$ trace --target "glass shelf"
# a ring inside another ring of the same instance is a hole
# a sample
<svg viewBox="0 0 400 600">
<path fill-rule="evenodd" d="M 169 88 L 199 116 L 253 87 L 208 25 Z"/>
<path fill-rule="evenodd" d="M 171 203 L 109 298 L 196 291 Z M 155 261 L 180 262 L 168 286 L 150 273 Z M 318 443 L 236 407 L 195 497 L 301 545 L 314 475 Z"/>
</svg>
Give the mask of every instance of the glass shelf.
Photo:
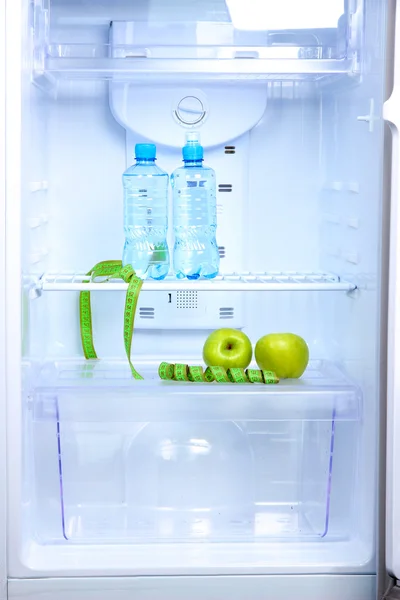
<svg viewBox="0 0 400 600">
<path fill-rule="evenodd" d="M 81 421 L 110 422 L 126 423 L 134 420 L 150 422 L 159 422 L 185 419 L 218 421 L 222 419 L 237 420 L 289 419 L 331 420 L 333 413 L 338 420 L 359 420 L 361 412 L 361 391 L 339 366 L 328 361 L 312 360 L 301 379 L 283 379 L 276 385 L 199 383 L 163 381 L 158 377 L 158 367 L 162 359 L 153 358 L 146 360 L 133 360 L 136 367 L 143 377 L 142 381 L 133 380 L 127 360 L 98 360 L 68 359 L 45 363 L 31 368 L 26 374 L 35 399 L 35 418 L 46 419 L 54 414 L 56 397 L 61 394 L 65 400 L 62 411 L 64 421 L 74 420 L 78 414 Z M 199 365 L 203 363 L 200 358 L 190 359 L 180 357 L 180 362 Z M 175 362 L 171 356 L 168 362 Z"/>
<path fill-rule="evenodd" d="M 222 274 L 212 280 L 199 280 L 195 281 L 179 280 L 171 275 L 162 281 L 156 281 L 148 280 L 144 282 L 142 290 L 150 291 L 171 291 L 186 290 L 227 292 L 232 291 L 333 291 L 350 292 L 356 290 L 356 284 L 342 280 L 337 276 L 332 274 L 307 272 L 265 272 L 263 273 L 242 273 Z M 28 284 L 34 293 L 44 291 L 68 291 L 72 292 L 83 291 L 126 291 L 128 286 L 121 280 L 107 280 L 103 277 L 92 280 L 84 273 L 55 273 L 45 274 L 39 279 Z"/>
<path fill-rule="evenodd" d="M 53 79 L 109 79 L 115 81 L 145 81 L 149 78 L 196 80 L 250 80 L 295 81 L 299 80 L 316 81 L 327 76 L 352 75 L 359 71 L 359 50 L 351 40 L 358 40 L 359 19 L 352 19 L 339 3 L 332 11 L 331 2 L 326 0 L 326 9 L 319 7 L 321 14 L 316 16 L 312 11 L 305 20 L 283 8 L 279 20 L 276 8 L 262 29 L 239 29 L 224 1 L 217 10 L 215 1 L 211 10 L 202 2 L 182 2 L 178 8 L 175 1 L 171 3 L 159 2 L 146 9 L 143 4 L 129 2 L 122 6 L 116 1 L 92 8 L 78 3 L 64 11 L 52 0 L 47 1 L 53 5 L 49 16 L 44 7 L 36 7 L 34 27 L 34 70 L 38 79 L 44 75 Z M 80 25 L 107 27 L 108 37 L 106 43 L 87 43 L 81 27 L 73 39 L 58 38 L 58 25 Z M 237 15 L 236 8 L 232 14 Z"/>
<path fill-rule="evenodd" d="M 146 57 L 146 51 L 133 51 L 131 55 L 125 51 L 127 57 L 100 56 L 104 52 L 94 47 L 80 47 L 81 55 L 77 56 L 76 48 L 58 44 L 57 51 L 46 57 L 42 66 L 35 69 L 37 75 L 46 75 L 56 79 L 64 79 L 68 80 L 81 79 L 90 80 L 94 79 L 120 81 L 140 81 L 152 77 L 159 79 L 165 77 L 177 79 L 210 80 L 234 80 L 246 79 L 280 81 L 293 81 L 300 80 L 317 81 L 325 76 L 350 74 L 352 70 L 352 61 L 347 59 L 281 58 L 267 58 L 265 48 L 218 48 L 218 52 L 213 48 L 202 48 L 201 56 L 193 56 L 199 49 L 178 48 L 175 57 Z"/>
</svg>

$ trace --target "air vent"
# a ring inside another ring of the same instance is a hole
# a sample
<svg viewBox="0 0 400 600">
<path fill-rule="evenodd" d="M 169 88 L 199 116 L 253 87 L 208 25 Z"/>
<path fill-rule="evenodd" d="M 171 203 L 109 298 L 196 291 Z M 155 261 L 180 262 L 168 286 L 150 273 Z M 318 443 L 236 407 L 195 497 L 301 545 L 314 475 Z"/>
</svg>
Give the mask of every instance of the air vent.
<svg viewBox="0 0 400 600">
<path fill-rule="evenodd" d="M 177 291 L 177 309 L 197 309 L 198 305 L 198 295 L 197 291 Z"/>
<path fill-rule="evenodd" d="M 218 191 L 221 192 L 232 192 L 233 188 L 232 184 L 220 184 L 218 187 Z"/>
<path fill-rule="evenodd" d="M 222 307 L 219 312 L 220 316 L 220 319 L 233 319 L 234 317 L 234 308 L 232 307 Z"/>
<path fill-rule="evenodd" d="M 155 317 L 155 309 L 151 307 L 140 307 L 139 312 L 139 317 L 142 319 L 154 319 Z"/>
<path fill-rule="evenodd" d="M 219 255 L 221 259 L 226 257 L 226 248 L 224 246 L 220 246 L 218 247 L 219 253 Z"/>
<path fill-rule="evenodd" d="M 235 154 L 236 152 L 236 147 L 234 146 L 225 146 L 225 154 Z"/>
</svg>

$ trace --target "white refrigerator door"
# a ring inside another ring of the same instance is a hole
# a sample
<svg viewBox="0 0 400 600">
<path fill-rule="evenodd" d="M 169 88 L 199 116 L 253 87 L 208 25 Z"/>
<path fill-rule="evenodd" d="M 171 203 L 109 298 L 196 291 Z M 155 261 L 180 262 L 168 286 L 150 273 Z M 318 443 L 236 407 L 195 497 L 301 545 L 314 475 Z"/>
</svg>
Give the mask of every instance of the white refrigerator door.
<svg viewBox="0 0 400 600">
<path fill-rule="evenodd" d="M 394 82 L 392 94 L 384 106 L 384 118 L 390 124 L 393 139 L 392 160 L 391 207 L 390 219 L 391 223 L 390 240 L 389 288 L 388 327 L 387 420 L 387 457 L 386 512 L 386 568 L 391 575 L 400 578 L 400 420 L 400 211 L 399 207 L 400 197 L 400 151 L 399 142 L 400 120 L 400 2 L 397 0 L 396 21 L 396 35 L 394 65 Z"/>
</svg>

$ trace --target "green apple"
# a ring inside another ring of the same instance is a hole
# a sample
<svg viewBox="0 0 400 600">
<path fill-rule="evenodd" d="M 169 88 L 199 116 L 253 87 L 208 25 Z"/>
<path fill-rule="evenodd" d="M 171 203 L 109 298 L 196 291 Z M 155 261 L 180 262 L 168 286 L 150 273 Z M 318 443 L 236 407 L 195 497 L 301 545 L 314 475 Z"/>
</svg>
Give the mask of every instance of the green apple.
<svg viewBox="0 0 400 600">
<path fill-rule="evenodd" d="M 204 345 L 203 352 L 203 359 L 207 366 L 220 366 L 226 369 L 233 368 L 247 368 L 251 361 L 252 357 L 252 344 L 246 334 L 236 329 L 222 328 L 215 331 L 209 335 Z"/>
<path fill-rule="evenodd" d="M 280 379 L 289 378 L 300 378 L 304 372 L 308 364 L 309 358 L 309 349 L 304 339 L 297 335 L 290 333 L 274 333 L 262 337 L 257 343 L 255 349 L 255 355 L 256 361 L 260 369 L 273 371 Z"/>
</svg>

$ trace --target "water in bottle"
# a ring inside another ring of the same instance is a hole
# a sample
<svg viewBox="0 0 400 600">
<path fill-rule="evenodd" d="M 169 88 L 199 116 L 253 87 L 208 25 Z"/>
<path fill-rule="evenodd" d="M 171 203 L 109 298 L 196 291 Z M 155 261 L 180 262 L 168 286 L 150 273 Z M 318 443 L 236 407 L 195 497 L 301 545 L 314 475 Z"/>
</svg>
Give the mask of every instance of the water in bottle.
<svg viewBox="0 0 400 600">
<path fill-rule="evenodd" d="M 216 216 L 216 179 L 214 170 L 203 165 L 203 148 L 197 133 L 188 133 L 186 137 L 186 144 L 183 149 L 183 166 L 175 170 L 171 177 L 171 182 L 173 190 L 173 224 L 175 240 L 173 259 L 174 270 L 178 278 L 187 278 L 191 280 L 195 280 L 201 277 L 212 279 L 218 274 L 220 258 L 216 238 L 217 221 Z"/>
<path fill-rule="evenodd" d="M 123 266 L 130 265 L 141 279 L 151 278 L 157 280 L 163 280 L 169 272 L 169 253 L 166 239 L 168 220 L 168 174 L 156 165 L 156 147 L 152 144 L 136 144 L 135 149 L 136 163 L 125 171 L 123 175 L 124 201 L 124 219 L 125 241 L 123 256 Z"/>
</svg>

